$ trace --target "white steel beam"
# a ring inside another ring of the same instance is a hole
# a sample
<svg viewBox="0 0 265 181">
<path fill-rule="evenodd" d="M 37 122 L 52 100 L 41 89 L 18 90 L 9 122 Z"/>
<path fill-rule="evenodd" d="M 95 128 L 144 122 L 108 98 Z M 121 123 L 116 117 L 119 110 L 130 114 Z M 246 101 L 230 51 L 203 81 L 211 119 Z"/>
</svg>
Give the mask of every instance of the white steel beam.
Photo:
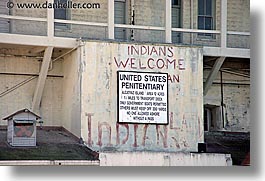
<svg viewBox="0 0 265 181">
<path fill-rule="evenodd" d="M 204 92 L 203 90 L 204 95 L 206 95 L 208 91 L 216 77 L 222 65 L 225 60 L 226 57 L 219 57 L 215 62 L 215 63 L 210 73 L 207 78 L 206 82 L 204 84 Z"/>
<path fill-rule="evenodd" d="M 227 0 L 221 0 L 221 48 L 226 48 L 227 46 Z"/>
<path fill-rule="evenodd" d="M 59 23 L 69 24 L 80 25 L 95 26 L 106 27 L 109 25 L 106 23 L 90 22 L 83 21 L 69 20 L 58 19 L 54 19 L 54 22 Z"/>
<path fill-rule="evenodd" d="M 171 0 L 166 0 L 165 15 L 165 39 L 166 43 L 172 43 L 172 38 L 171 33 L 172 35 L 171 31 L 172 32 L 171 30 L 172 26 L 171 14 L 172 8 L 171 10 L 172 3 L 171 5 Z"/>
<path fill-rule="evenodd" d="M 47 8 L 47 36 L 50 38 L 54 36 L 54 8 Z M 48 0 L 49 5 L 50 4 L 53 4 L 54 2 L 54 0 Z"/>
<path fill-rule="evenodd" d="M 40 104 L 44 88 L 46 79 L 48 72 L 49 67 L 51 60 L 53 49 L 55 47 L 48 47 L 45 49 L 43 61 L 41 67 L 41 68 L 38 79 L 34 95 L 32 105 L 32 111 L 35 111 L 39 109 Z"/>
<path fill-rule="evenodd" d="M 45 18 L 40 18 L 30 17 L 20 16 L 6 15 L 0 14 L 0 18 L 3 19 L 18 20 L 34 21 L 47 22 L 47 19 Z"/>
<path fill-rule="evenodd" d="M 165 31 L 165 27 L 157 27 L 153 26 L 137 25 L 133 25 L 119 24 L 115 24 L 114 27 L 122 28 L 135 29 L 151 30 L 158 30 Z"/>
<path fill-rule="evenodd" d="M 203 54 L 204 56 L 208 56 L 221 57 L 221 56 L 230 57 L 247 58 L 250 58 L 250 49 L 232 48 L 228 48 L 212 47 L 203 47 Z"/>
<path fill-rule="evenodd" d="M 12 44 L 21 45 L 38 46 L 42 46 L 46 47 L 50 46 L 60 48 L 73 48 L 77 46 L 78 45 L 78 41 L 77 40 L 73 38 L 69 38 L 57 37 L 49 38 L 46 36 L 40 36 L 26 35 L 10 34 L 4 33 L 0 33 L 0 43 Z"/>
<path fill-rule="evenodd" d="M 108 39 L 114 39 L 114 0 L 108 0 Z"/>
</svg>

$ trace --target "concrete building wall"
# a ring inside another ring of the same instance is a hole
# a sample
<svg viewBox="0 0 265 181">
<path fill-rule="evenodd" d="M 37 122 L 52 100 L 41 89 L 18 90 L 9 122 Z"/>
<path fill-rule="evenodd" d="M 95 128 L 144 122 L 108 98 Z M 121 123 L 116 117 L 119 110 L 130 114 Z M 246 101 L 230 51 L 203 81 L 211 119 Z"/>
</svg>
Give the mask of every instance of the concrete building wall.
<svg viewBox="0 0 265 181">
<path fill-rule="evenodd" d="M 220 154 L 202 153 L 198 154 L 194 153 L 180 153 L 147 152 L 104 152 L 99 154 L 100 166 L 157 166 L 232 166 L 232 160 L 230 154 Z"/>
<path fill-rule="evenodd" d="M 136 0 L 134 1 L 135 13 L 135 25 L 139 25 L 152 26 L 162 27 L 165 26 L 165 12 L 164 14 L 165 8 L 165 0 L 143 0 L 145 1 L 140 0 Z M 163 31 L 145 30 L 134 30 L 134 37 L 135 41 L 150 42 L 164 42 L 165 38 L 165 34 Z"/>
<path fill-rule="evenodd" d="M 250 0 L 230 0 L 228 2 L 227 19 L 228 17 L 227 26 L 228 31 L 250 32 Z M 228 47 L 235 48 L 250 48 L 250 37 L 248 36 L 228 35 L 227 42 Z"/>
<path fill-rule="evenodd" d="M 98 0 L 94 2 L 85 0 L 74 0 L 71 2 L 80 3 L 98 3 L 100 4 L 100 8 L 83 9 L 74 9 L 68 10 L 68 18 L 69 20 L 80 21 L 90 22 L 107 23 L 107 19 L 108 11 L 107 12 L 108 5 L 108 1 L 104 0 Z M 80 37 L 84 38 L 93 39 L 106 39 L 107 37 L 107 27 L 90 26 L 84 25 L 76 25 L 70 24 L 66 26 L 68 27 L 63 28 L 57 27 L 55 25 L 55 34 L 56 36 L 69 37 L 80 38 Z"/>
<path fill-rule="evenodd" d="M 19 75 L 6 75 L 0 74 L 0 118 L 2 118 L 21 109 L 27 108 L 30 109 L 32 102 L 37 81 L 37 76 L 28 76 L 23 74 L 38 74 L 40 69 L 41 64 L 40 59 L 32 58 L 24 56 L 25 57 L 15 56 L 0 56 L 0 73 L 14 73 Z M 45 85 L 42 99 L 40 112 L 35 112 L 42 117 L 44 127 L 45 126 L 60 126 L 62 118 L 61 116 L 62 88 L 62 78 L 58 77 L 48 77 Z M 61 75 L 62 70 L 62 66 L 60 61 L 56 61 L 53 66 L 53 70 L 48 73 L 50 74 L 57 75 Z M 18 55 L 25 54 L 28 50 L 21 49 L 15 48 L 5 49 L 6 54 L 13 54 Z M 13 87 L 27 80 L 30 80 L 23 85 L 11 91 Z M 0 125 L 7 125 L 7 121 L 0 120 Z"/>
<path fill-rule="evenodd" d="M 82 75 L 82 95 L 81 120 L 82 136 L 88 146 L 95 150 L 125 150 L 129 151 L 138 150 L 167 151 L 197 151 L 197 142 L 203 142 L 202 101 L 202 49 L 194 47 L 183 47 L 159 45 L 135 44 L 124 44 L 104 42 L 87 42 L 85 48 L 85 58 L 82 63 L 84 67 Z M 155 72 L 167 72 L 169 75 L 169 113 L 168 117 L 169 121 L 169 125 L 131 124 L 117 124 L 117 70 Z M 134 46 L 137 48 L 144 46 L 151 49 L 153 47 L 157 49 L 165 47 L 171 49 L 173 53 L 167 52 L 170 57 L 160 55 L 132 55 L 127 53 L 129 46 Z M 172 63 L 167 66 L 163 65 L 162 61 L 166 61 L 167 58 L 174 63 L 174 59 L 176 64 Z M 148 66 L 147 58 L 153 58 L 155 61 Z M 154 62 L 160 59 L 158 65 Z M 179 58 L 181 63 L 179 64 Z"/>
<path fill-rule="evenodd" d="M 78 38 L 80 37 L 94 39 L 106 39 L 106 27 L 95 27 L 84 25 L 76 25 L 68 24 L 64 26 L 58 26 L 57 27 L 55 23 L 55 36 L 69 37 Z M 107 1 L 103 0 L 99 0 L 95 3 L 100 3 L 100 8 L 82 9 L 67 9 L 67 16 L 69 20 L 81 21 L 85 21 L 105 23 L 107 22 Z M 16 20 L 11 20 L 11 32 L 17 34 L 35 35 L 39 35 L 46 36 L 47 34 L 47 23 L 45 22 L 30 21 Z M 46 18 L 47 10 L 38 8 L 12 8 L 11 14 L 15 16 L 21 16 L 42 18 Z M 92 3 L 94 2 L 89 2 L 85 0 L 73 0 L 72 3 Z M 41 0 L 33 0 L 28 3 L 44 3 L 47 1 Z M 13 0 L 14 3 L 21 2 L 17 0 Z"/>
<path fill-rule="evenodd" d="M 80 47 L 79 49 L 71 53 L 65 57 L 64 56 L 63 65 L 63 74 L 64 76 L 62 84 L 62 117 L 63 123 L 62 121 L 62 126 L 74 134 L 78 137 L 80 137 L 81 133 L 81 115 L 80 104 L 81 106 L 80 93 L 80 78 L 81 76 L 79 66 L 80 68 Z"/>
<path fill-rule="evenodd" d="M 227 20 L 228 18 L 227 25 L 228 31 L 239 31 L 246 32 L 250 31 L 250 0 L 231 0 L 229 1 L 228 2 L 228 7 L 227 11 L 228 15 Z"/>
<path fill-rule="evenodd" d="M 0 19 L 0 32 L 5 33 L 9 33 L 9 22 L 8 20 Z M 10 9 L 6 8 L 6 2 L 7 4 L 8 0 L 3 0 L 1 1 L 0 2 L 0 14 L 7 15 L 9 14 L 9 10 Z"/>
<path fill-rule="evenodd" d="M 223 72 L 223 88 L 224 110 L 225 115 L 224 119 L 225 123 L 222 123 L 222 120 L 217 120 L 220 124 L 218 130 L 230 131 L 237 132 L 250 132 L 250 78 L 245 78 L 241 76 L 233 75 Z M 221 95 L 220 74 L 218 76 L 209 90 L 207 94 L 204 98 L 204 105 L 221 106 Z M 209 71 L 204 71 L 204 77 L 208 76 Z M 224 124 L 224 129 L 222 128 Z"/>
<path fill-rule="evenodd" d="M 199 34 L 195 33 L 192 34 L 193 38 L 193 43 L 195 44 L 209 46 L 220 46 L 220 35 L 213 35 L 212 37 L 208 37 L 200 36 Z M 221 0 L 213 0 L 213 24 L 214 30 L 220 30 L 221 26 L 220 24 L 221 22 Z M 194 29 L 198 29 L 198 0 L 194 0 L 193 3 L 193 27 Z M 186 14 L 189 17 L 192 15 Z M 185 36 L 189 37 L 188 35 Z"/>
</svg>

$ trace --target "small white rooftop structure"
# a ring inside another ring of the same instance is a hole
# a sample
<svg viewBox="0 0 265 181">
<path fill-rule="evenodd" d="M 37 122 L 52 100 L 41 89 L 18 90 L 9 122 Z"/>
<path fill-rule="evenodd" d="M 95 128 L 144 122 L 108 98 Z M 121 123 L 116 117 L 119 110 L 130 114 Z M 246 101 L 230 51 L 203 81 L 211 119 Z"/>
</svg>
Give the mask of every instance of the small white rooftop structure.
<svg viewBox="0 0 265 181">
<path fill-rule="evenodd" d="M 41 118 L 41 117 L 27 109 L 22 109 L 2 119 L 8 121 L 7 141 L 11 146 L 36 146 L 36 124 L 37 120 Z"/>
</svg>

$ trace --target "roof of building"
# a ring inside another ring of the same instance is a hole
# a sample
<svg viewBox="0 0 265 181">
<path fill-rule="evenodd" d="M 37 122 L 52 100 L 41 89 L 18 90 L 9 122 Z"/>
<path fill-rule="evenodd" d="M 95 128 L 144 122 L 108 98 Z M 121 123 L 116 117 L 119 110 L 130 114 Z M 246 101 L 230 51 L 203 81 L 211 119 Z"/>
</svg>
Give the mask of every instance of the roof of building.
<svg viewBox="0 0 265 181">
<path fill-rule="evenodd" d="M 8 120 L 14 116 L 21 113 L 26 112 L 24 113 L 29 113 L 33 115 L 39 119 L 41 118 L 41 117 L 28 109 L 25 108 L 25 109 L 20 110 L 2 119 L 4 120 Z"/>
<path fill-rule="evenodd" d="M 90 149 L 78 138 L 72 134 L 68 131 L 61 127 L 37 127 L 38 130 L 36 136 L 37 143 L 36 147 L 16 147 L 10 146 L 7 142 L 7 127 L 0 127 L 0 166 L 2 161 L 7 160 L 64 160 L 98 160 L 98 153 Z"/>
</svg>

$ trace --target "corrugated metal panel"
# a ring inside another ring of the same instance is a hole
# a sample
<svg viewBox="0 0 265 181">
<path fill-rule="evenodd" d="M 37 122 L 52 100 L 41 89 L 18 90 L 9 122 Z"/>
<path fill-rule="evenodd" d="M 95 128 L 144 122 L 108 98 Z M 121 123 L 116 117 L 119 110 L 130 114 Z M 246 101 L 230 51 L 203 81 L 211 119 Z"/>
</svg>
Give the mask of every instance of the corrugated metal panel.
<svg viewBox="0 0 265 181">
<path fill-rule="evenodd" d="M 125 2 L 117 1 L 115 1 L 115 5 L 114 18 L 115 24 L 125 24 Z M 117 39 L 124 40 L 125 38 L 125 29 L 123 28 L 115 28 L 115 39 Z"/>
<path fill-rule="evenodd" d="M 9 33 L 9 20 L 5 19 L 0 19 L 0 33 Z M 9 15 L 9 9 L 6 7 L 7 3 L 9 0 L 1 0 L 0 3 L 0 14 Z"/>
<path fill-rule="evenodd" d="M 16 146 L 36 146 L 36 139 L 34 138 L 30 138 L 18 137 L 14 137 L 13 142 L 13 144 L 11 145 Z"/>
</svg>

